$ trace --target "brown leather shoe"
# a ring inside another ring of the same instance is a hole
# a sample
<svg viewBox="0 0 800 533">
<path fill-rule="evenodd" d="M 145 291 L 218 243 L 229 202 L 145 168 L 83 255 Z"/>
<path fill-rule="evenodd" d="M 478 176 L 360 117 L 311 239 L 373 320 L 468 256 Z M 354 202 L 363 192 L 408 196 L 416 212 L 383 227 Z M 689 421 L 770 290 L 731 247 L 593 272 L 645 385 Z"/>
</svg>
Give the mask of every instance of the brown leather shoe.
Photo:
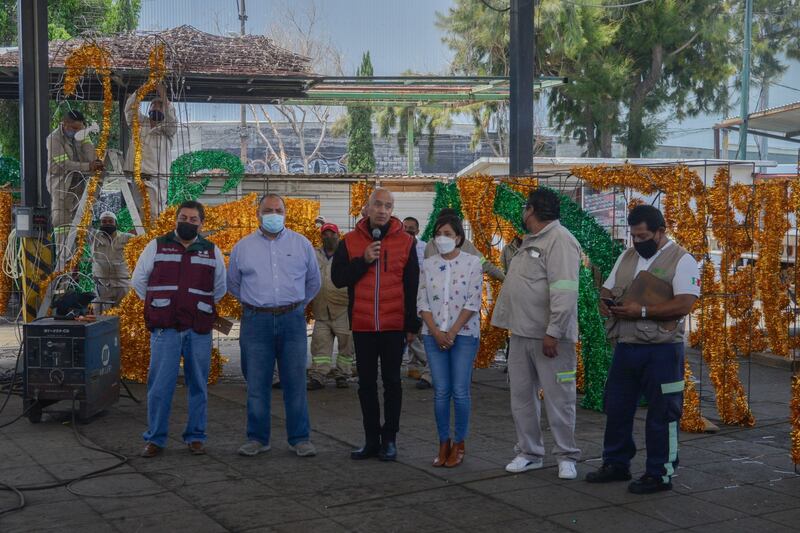
<svg viewBox="0 0 800 533">
<path fill-rule="evenodd" d="M 206 453 L 203 442 L 199 441 L 195 441 L 188 443 L 188 449 L 192 455 L 205 455 Z"/>
<path fill-rule="evenodd" d="M 446 462 L 444 466 L 449 468 L 454 467 L 460 465 L 463 461 L 465 453 L 465 445 L 463 441 L 462 442 L 453 444 L 451 448 Z"/>
<path fill-rule="evenodd" d="M 449 455 L 451 446 L 451 440 L 449 439 L 446 441 L 440 443 L 438 455 L 433 462 L 433 467 L 443 467 L 445 464 Z"/>
<path fill-rule="evenodd" d="M 140 454 L 140 457 L 145 458 L 152 458 L 156 456 L 162 452 L 163 448 L 160 447 L 151 442 L 147 442 L 144 447 Z"/>
</svg>

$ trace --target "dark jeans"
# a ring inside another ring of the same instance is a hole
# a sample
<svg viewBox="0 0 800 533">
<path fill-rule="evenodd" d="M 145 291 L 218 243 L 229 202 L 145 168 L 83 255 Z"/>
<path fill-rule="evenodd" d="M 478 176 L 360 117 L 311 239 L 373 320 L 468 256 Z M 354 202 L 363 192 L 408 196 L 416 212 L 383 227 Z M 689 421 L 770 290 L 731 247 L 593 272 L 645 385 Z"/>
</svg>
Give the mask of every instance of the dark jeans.
<svg viewBox="0 0 800 533">
<path fill-rule="evenodd" d="M 405 334 L 401 332 L 379 332 L 375 333 L 353 332 L 353 336 L 359 381 L 359 396 L 367 444 L 377 444 L 382 438 L 384 442 L 394 441 L 399 428 L 402 397 L 401 372 Z M 379 360 L 384 392 L 384 423 L 381 427 L 380 408 L 377 381 Z"/>
</svg>

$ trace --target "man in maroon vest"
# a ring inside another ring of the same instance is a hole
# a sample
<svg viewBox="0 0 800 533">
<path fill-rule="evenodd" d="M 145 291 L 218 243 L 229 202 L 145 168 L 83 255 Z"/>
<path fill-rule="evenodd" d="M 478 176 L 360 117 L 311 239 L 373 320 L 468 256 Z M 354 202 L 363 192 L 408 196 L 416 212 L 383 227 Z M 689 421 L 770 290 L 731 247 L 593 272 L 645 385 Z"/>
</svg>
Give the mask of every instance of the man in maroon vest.
<svg viewBox="0 0 800 533">
<path fill-rule="evenodd" d="M 395 203 L 392 193 L 386 189 L 378 188 L 371 194 L 366 210 L 368 215 L 358 222 L 355 230 L 348 233 L 340 244 L 333 258 L 331 276 L 335 287 L 349 287 L 349 313 L 356 355 L 356 361 L 359 378 L 359 395 L 366 439 L 365 446 L 351 453 L 351 458 L 358 460 L 378 456 L 385 461 L 394 461 L 397 455 L 396 438 L 399 427 L 402 393 L 400 372 L 405 342 L 413 340 L 420 328 L 416 310 L 416 300 L 419 278 L 419 267 L 413 238 L 404 231 L 402 221 L 391 216 Z M 384 423 L 381 427 L 377 382 L 379 359 L 384 390 Z"/>
<path fill-rule="evenodd" d="M 204 208 L 199 202 L 187 201 L 179 206 L 175 231 L 150 241 L 139 258 L 132 277 L 133 288 L 145 304 L 145 322 L 151 333 L 150 343 L 151 353 L 148 377 L 148 429 L 143 435 L 146 445 L 141 453 L 142 457 L 150 458 L 160 453 L 166 444 L 171 403 L 178 375 L 181 356 L 184 360 L 184 375 L 188 390 L 188 418 L 183 438 L 192 454 L 201 455 L 205 453 L 207 409 L 207 384 L 210 367 L 212 341 L 211 332 L 216 316 L 215 304 L 226 294 L 226 276 L 224 258 L 219 248 L 199 235 L 204 219 Z"/>
</svg>

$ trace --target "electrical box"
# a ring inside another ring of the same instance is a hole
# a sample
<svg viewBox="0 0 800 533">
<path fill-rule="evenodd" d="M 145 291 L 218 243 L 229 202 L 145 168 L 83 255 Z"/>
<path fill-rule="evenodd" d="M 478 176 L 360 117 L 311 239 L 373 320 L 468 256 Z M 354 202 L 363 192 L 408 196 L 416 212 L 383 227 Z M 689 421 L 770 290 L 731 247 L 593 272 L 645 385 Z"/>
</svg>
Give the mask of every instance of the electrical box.
<svg viewBox="0 0 800 533">
<path fill-rule="evenodd" d="M 49 209 L 42 207 L 14 206 L 14 228 L 18 237 L 26 237 L 41 238 L 47 236 L 49 223 Z"/>
<path fill-rule="evenodd" d="M 79 407 L 79 418 L 86 419 L 106 409 L 118 401 L 120 393 L 120 357 L 119 318 L 102 316 L 93 322 L 85 322 L 47 318 L 24 324 L 23 328 L 24 356 L 24 402 L 30 421 L 37 422 L 41 419 L 42 408 L 62 400 L 76 403 Z"/>
</svg>

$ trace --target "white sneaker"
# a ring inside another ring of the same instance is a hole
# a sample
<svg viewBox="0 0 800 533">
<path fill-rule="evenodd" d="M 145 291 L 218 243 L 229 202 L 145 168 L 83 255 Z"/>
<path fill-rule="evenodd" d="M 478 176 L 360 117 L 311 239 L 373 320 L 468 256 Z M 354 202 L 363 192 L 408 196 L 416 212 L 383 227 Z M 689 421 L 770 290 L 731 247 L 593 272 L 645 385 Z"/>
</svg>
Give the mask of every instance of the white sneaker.
<svg viewBox="0 0 800 533">
<path fill-rule="evenodd" d="M 505 468 L 506 471 L 512 473 L 520 473 L 531 470 L 540 469 L 543 465 L 542 458 L 535 461 L 529 460 L 520 455 L 513 459 Z"/>
<path fill-rule="evenodd" d="M 559 463 L 559 470 L 558 477 L 561 479 L 566 479 L 571 480 L 577 478 L 577 473 L 574 461 L 571 461 L 566 460 Z"/>
<path fill-rule="evenodd" d="M 246 443 L 239 448 L 238 453 L 244 456 L 254 456 L 260 453 L 266 452 L 270 450 L 271 446 L 262 444 L 260 442 L 251 440 Z"/>
<path fill-rule="evenodd" d="M 309 441 L 304 441 L 298 443 L 294 445 L 290 445 L 289 450 L 295 452 L 297 456 L 302 457 L 311 457 L 317 455 L 316 449 L 313 444 Z"/>
</svg>

